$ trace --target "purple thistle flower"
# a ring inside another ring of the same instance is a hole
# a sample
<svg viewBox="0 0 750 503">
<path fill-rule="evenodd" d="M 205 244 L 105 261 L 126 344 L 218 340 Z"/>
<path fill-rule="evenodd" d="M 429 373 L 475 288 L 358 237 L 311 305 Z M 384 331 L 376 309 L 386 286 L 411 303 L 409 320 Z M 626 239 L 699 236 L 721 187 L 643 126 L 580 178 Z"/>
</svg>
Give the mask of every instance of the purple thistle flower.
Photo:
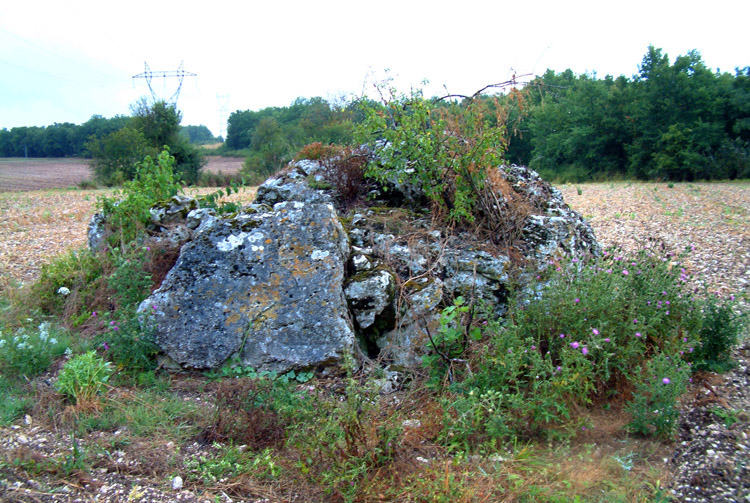
<svg viewBox="0 0 750 503">
<path fill-rule="evenodd" d="M 579 303 L 580 301 L 580 299 L 579 298 L 575 298 L 574 301 L 575 303 Z"/>
<path fill-rule="evenodd" d="M 581 349 L 583 356 L 584 354 L 584 356 L 588 354 L 588 350 L 586 346 L 585 346 Z"/>
<path fill-rule="evenodd" d="M 579 343 L 576 341 L 570 344 L 570 345 L 573 349 L 577 349 L 579 347 Z"/>
<path fill-rule="evenodd" d="M 639 332 L 636 332 L 635 335 L 635 336 L 639 338 L 643 335 Z"/>
<path fill-rule="evenodd" d="M 561 339 L 564 339 L 565 338 L 565 334 L 563 333 L 561 333 L 560 336 Z"/>
<path fill-rule="evenodd" d="M 625 276 L 629 275 L 629 273 L 627 269 L 624 269 L 622 272 L 623 275 Z"/>
<path fill-rule="evenodd" d="M 599 335 L 600 331 L 599 333 L 598 329 L 594 328 L 593 327 L 592 332 L 595 335 Z"/>
<path fill-rule="evenodd" d="M 606 342 L 610 342 L 610 338 L 605 338 L 604 341 Z"/>
<path fill-rule="evenodd" d="M 663 384 L 670 384 L 671 381 L 670 380 L 668 377 L 666 377 L 662 379 Z"/>
</svg>

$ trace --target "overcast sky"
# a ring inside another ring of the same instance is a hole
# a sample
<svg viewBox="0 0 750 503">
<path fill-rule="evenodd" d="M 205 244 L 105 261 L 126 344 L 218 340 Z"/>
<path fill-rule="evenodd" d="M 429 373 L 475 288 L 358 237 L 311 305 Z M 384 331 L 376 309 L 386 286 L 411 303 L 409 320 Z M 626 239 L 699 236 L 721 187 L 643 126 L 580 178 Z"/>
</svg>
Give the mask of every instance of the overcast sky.
<svg viewBox="0 0 750 503">
<path fill-rule="evenodd" d="M 145 79 L 132 79 L 148 65 L 152 71 L 176 71 L 183 61 L 184 70 L 198 75 L 184 79 L 178 103 L 185 125 L 207 125 L 216 136 L 222 132 L 221 112 L 288 105 L 297 97 L 335 97 L 359 95 L 388 70 L 403 91 L 428 79 L 427 95 L 440 94 L 444 88 L 453 93 L 470 94 L 487 84 L 508 80 L 513 74 L 540 74 L 547 70 L 634 76 L 650 43 L 662 49 L 671 59 L 697 48 L 709 69 L 733 72 L 735 67 L 750 66 L 750 2 L 737 0 L 690 1 L 632 0 L 627 2 L 595 1 L 453 1 L 262 0 L 195 2 L 188 1 L 136 0 L 113 2 L 98 0 L 1 0 L 0 5 L 0 128 L 49 125 L 59 121 L 80 124 L 93 116 L 129 115 L 129 105 L 150 94 Z M 160 98 L 167 99 L 177 90 L 178 79 L 152 79 L 152 86 Z"/>
</svg>

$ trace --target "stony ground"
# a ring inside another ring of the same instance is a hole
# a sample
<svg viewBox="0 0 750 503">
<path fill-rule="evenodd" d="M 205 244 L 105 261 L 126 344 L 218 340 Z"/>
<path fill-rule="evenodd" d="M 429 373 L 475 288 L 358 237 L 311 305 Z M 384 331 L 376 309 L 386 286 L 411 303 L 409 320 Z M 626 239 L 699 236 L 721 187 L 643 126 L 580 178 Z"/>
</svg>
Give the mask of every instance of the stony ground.
<svg viewBox="0 0 750 503">
<path fill-rule="evenodd" d="M 724 296 L 732 294 L 744 299 L 746 309 L 750 268 L 750 184 L 676 184 L 605 183 L 561 187 L 567 202 L 589 219 L 604 247 L 617 244 L 632 251 L 653 238 L 675 253 L 693 247 L 686 262 L 710 290 Z M 710 376 L 686 397 L 680 435 L 668 464 L 673 475 L 669 487 L 675 501 L 698 502 L 725 502 L 750 501 L 750 362 L 750 341 L 746 339 L 735 352 L 740 364 L 724 376 Z M 38 274 L 40 266 L 58 254 L 84 245 L 86 224 L 94 209 L 97 193 L 81 191 L 48 191 L 0 194 L 0 212 L 4 217 L 0 223 L 0 287 L 14 281 L 30 281 Z M 212 501 L 188 491 L 156 483 L 146 475 L 133 475 L 138 469 L 126 469 L 130 459 L 119 460 L 115 451 L 113 470 L 104 467 L 89 475 L 81 474 L 65 482 L 58 494 L 48 494 L 38 481 L 25 479 L 9 480 L 9 487 L 0 496 L 4 501 L 43 502 L 123 502 L 127 501 L 160 502 L 185 502 Z M 30 416 L 12 427 L 0 430 L 0 453 L 20 449 L 52 456 L 72 452 L 72 441 L 42 427 Z M 272 493 L 264 501 L 275 501 Z M 229 501 L 217 492 L 220 501 Z"/>
</svg>

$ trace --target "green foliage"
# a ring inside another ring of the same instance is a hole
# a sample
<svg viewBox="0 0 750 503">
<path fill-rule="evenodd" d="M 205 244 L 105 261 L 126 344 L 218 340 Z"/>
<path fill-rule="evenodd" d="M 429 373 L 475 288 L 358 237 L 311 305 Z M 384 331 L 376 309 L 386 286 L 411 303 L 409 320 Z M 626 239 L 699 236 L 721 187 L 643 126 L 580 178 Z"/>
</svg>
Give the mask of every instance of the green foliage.
<svg viewBox="0 0 750 503">
<path fill-rule="evenodd" d="M 653 435 L 668 439 L 673 437 L 677 429 L 679 417 L 678 398 L 685 393 L 690 371 L 685 361 L 677 356 L 667 356 L 662 352 L 647 361 L 641 380 L 636 383 L 636 390 L 632 400 L 625 409 L 632 415 L 632 420 L 628 427 L 633 431 L 645 435 Z M 641 374 L 641 367 L 636 367 L 635 375 Z"/>
<path fill-rule="evenodd" d="M 25 394 L 23 389 L 14 381 L 0 373 L 0 426 L 8 426 L 15 420 L 23 415 L 32 404 L 31 398 Z"/>
<path fill-rule="evenodd" d="M 206 411 L 198 409 L 194 403 L 174 395 L 140 389 L 127 394 L 123 397 L 116 397 L 104 401 L 101 410 L 86 414 L 81 412 L 76 422 L 76 433 L 83 436 L 94 431 L 113 431 L 125 427 L 130 435 L 138 437 L 168 438 L 174 441 L 183 441 L 198 435 L 198 425 Z M 127 442 L 128 438 L 124 436 L 121 440 Z"/>
<path fill-rule="evenodd" d="M 109 119 L 96 115 L 80 126 L 69 123 L 56 123 L 50 126 L 42 127 L 16 127 L 9 130 L 0 128 L 0 157 L 60 157 L 85 156 L 89 154 L 85 144 L 95 138 L 100 139 L 126 126 L 128 118 L 123 116 L 119 116 Z"/>
<path fill-rule="evenodd" d="M 473 306 L 467 305 L 462 297 L 457 297 L 452 305 L 447 307 L 442 310 L 437 334 L 429 339 L 431 352 L 423 356 L 423 364 L 430 368 L 433 380 L 437 381 L 443 378 L 447 370 L 451 382 L 453 379 L 453 366 L 457 359 L 462 356 L 471 340 L 476 341 L 480 340 L 482 336 L 480 327 L 470 327 L 471 321 L 469 316 L 473 310 Z M 469 317 L 468 321 L 461 318 L 465 316 Z"/>
<path fill-rule="evenodd" d="M 187 140 L 192 144 L 201 144 L 212 143 L 218 141 L 211 132 L 205 125 L 196 126 L 192 125 L 180 127 L 179 135 L 183 138 Z"/>
<path fill-rule="evenodd" d="M 88 351 L 69 360 L 60 371 L 55 385 L 59 392 L 78 403 L 90 401 L 103 391 L 112 371 L 111 364 L 106 362 L 93 351 Z"/>
<path fill-rule="evenodd" d="M 236 111 L 230 115 L 228 123 L 226 149 L 245 151 L 246 159 L 243 169 L 243 173 L 251 183 L 259 183 L 277 171 L 293 158 L 295 153 L 304 145 L 314 142 L 325 144 L 349 144 L 352 139 L 351 131 L 354 109 L 351 105 L 344 107 L 333 105 L 320 98 L 303 99 L 299 97 L 291 106 L 282 108 L 274 107 L 256 111 Z"/>
<path fill-rule="evenodd" d="M 701 307 L 703 318 L 700 334 L 700 342 L 695 351 L 693 360 L 695 370 L 707 370 L 717 372 L 725 371 L 732 367 L 731 352 L 732 348 L 738 341 L 739 336 L 747 325 L 747 312 L 741 314 L 733 297 L 728 301 L 720 301 L 717 297 L 707 296 Z"/>
<path fill-rule="evenodd" d="M 452 221 L 474 221 L 480 210 L 491 214 L 492 204 L 485 204 L 483 194 L 493 189 L 488 178 L 488 171 L 498 168 L 504 161 L 505 139 L 505 125 L 497 102 L 478 98 L 468 99 L 463 103 L 451 103 L 425 99 L 421 91 L 413 91 L 408 95 L 399 95 L 395 89 L 378 89 L 384 98 L 380 107 L 364 100 L 361 104 L 365 118 L 359 130 L 359 139 L 369 145 L 377 155 L 368 167 L 366 174 L 384 184 L 409 184 L 418 189 Z"/>
<path fill-rule="evenodd" d="M 213 192 L 200 197 L 199 200 L 201 207 L 214 209 L 219 214 L 229 213 L 239 211 L 241 204 L 222 200 L 225 196 L 229 196 L 233 193 L 238 194 L 240 190 L 246 186 L 246 181 L 243 176 L 239 181 L 233 180 L 224 187 Z"/>
<path fill-rule="evenodd" d="M 161 150 L 168 148 L 175 160 L 173 170 L 182 180 L 189 184 L 194 184 L 198 181 L 201 169 L 205 163 L 200 150 L 190 144 L 189 140 L 179 135 L 181 115 L 173 105 L 162 102 L 156 102 L 151 105 L 143 98 L 131 108 L 133 114 L 127 126 L 102 138 L 93 138 L 85 145 L 93 158 L 92 167 L 96 180 L 107 185 L 119 185 L 134 178 L 137 171 L 137 165 L 145 156 L 154 156 Z"/>
<path fill-rule="evenodd" d="M 712 413 L 720 419 L 721 419 L 724 425 L 728 430 L 731 426 L 741 420 L 737 411 L 732 409 L 728 409 L 718 406 L 717 406 L 710 409 Z"/>
<path fill-rule="evenodd" d="M 673 63 L 660 49 L 650 46 L 642 61 L 639 74 L 633 78 L 589 75 L 576 75 L 569 70 L 559 73 L 549 70 L 526 87 L 526 100 L 516 103 L 509 96 L 505 101 L 520 111 L 519 134 L 514 135 L 509 146 L 508 157 L 513 162 L 529 165 L 548 180 L 575 182 L 620 176 L 648 179 L 679 180 L 742 178 L 750 174 L 747 150 L 750 110 L 748 95 L 750 68 L 736 71 L 736 75 L 713 72 L 706 67 L 695 50 L 676 58 Z"/>
<path fill-rule="evenodd" d="M 138 314 L 133 311 L 117 311 L 115 315 L 117 319 L 110 320 L 105 327 L 107 331 L 97 335 L 98 346 L 104 350 L 104 355 L 112 361 L 118 368 L 129 374 L 133 374 L 154 369 L 156 365 L 156 357 L 158 350 L 154 338 L 154 329 L 150 312 Z"/>
<path fill-rule="evenodd" d="M 65 332 L 53 326 L 48 322 L 43 322 L 36 329 L 20 328 L 11 334 L 7 329 L 0 331 L 0 374 L 10 378 L 18 378 L 22 377 L 31 378 L 44 371 L 48 368 L 54 359 L 62 355 L 70 345 L 69 337 Z"/>
<path fill-rule="evenodd" d="M 169 149 L 165 149 L 158 155 L 156 162 L 149 156 L 136 165 L 136 172 L 135 177 L 132 181 L 124 183 L 122 190 L 117 190 L 112 197 L 103 196 L 98 199 L 97 204 L 113 232 L 109 242 L 113 246 L 123 248 L 132 242 L 144 229 L 150 220 L 150 208 L 159 202 L 164 201 L 180 192 L 182 188 L 178 177 L 173 171 L 175 160 L 170 154 Z"/>
<path fill-rule="evenodd" d="M 145 157 L 156 153 L 156 149 L 149 144 L 143 133 L 131 127 L 125 127 L 100 139 L 92 139 L 85 145 L 92 157 L 91 167 L 94 177 L 99 183 L 110 186 L 122 184 L 125 180 L 131 180 L 135 176 L 137 164 Z"/>
<path fill-rule="evenodd" d="M 678 257 L 659 257 L 649 248 L 632 257 L 619 256 L 615 250 L 607 253 L 602 259 L 586 264 L 576 261 L 562 263 L 550 262 L 537 284 L 517 293 L 504 323 L 487 322 L 484 336 L 489 343 L 469 350 L 472 371 L 450 386 L 443 400 L 445 427 L 444 441 L 461 450 L 497 439 L 555 434 L 576 427 L 576 412 L 595 401 L 616 399 L 634 387 L 637 391 L 630 410 L 634 417 L 633 430 L 667 437 L 673 432 L 676 400 L 684 388 L 705 323 L 699 303 L 685 287 L 688 278 L 679 265 Z M 443 371 L 442 361 L 433 355 L 424 360 L 432 372 Z M 444 316 L 448 336 L 455 340 L 461 336 L 449 316 Z M 666 378 L 671 386 L 655 386 L 660 383 Z M 719 350 L 726 356 L 728 347 Z"/>
<path fill-rule="evenodd" d="M 29 306 L 40 309 L 43 313 L 60 315 L 65 311 L 74 312 L 79 310 L 71 304 L 75 302 L 86 311 L 90 311 L 87 306 L 94 303 L 94 291 L 106 267 L 106 257 L 96 256 L 86 249 L 70 252 L 60 256 L 48 264 L 42 266 L 39 279 L 30 287 Z M 58 293 L 61 288 L 67 288 L 72 294 L 64 295 Z"/>
<path fill-rule="evenodd" d="M 214 445 L 215 452 L 211 455 L 192 456 L 185 460 L 184 467 L 187 472 L 187 480 L 194 481 L 213 486 L 221 481 L 238 477 L 242 475 L 254 477 L 260 479 L 275 479 L 282 473 L 281 468 L 274 460 L 271 449 L 266 449 L 259 453 L 247 452 L 235 446 L 224 446 Z"/>
<path fill-rule="evenodd" d="M 145 263 L 148 258 L 150 249 L 138 247 L 125 252 L 115 247 L 111 253 L 114 269 L 107 279 L 108 287 L 117 294 L 119 308 L 124 311 L 134 313 L 141 301 L 147 297 L 153 282 L 150 274 L 144 271 Z"/>
</svg>

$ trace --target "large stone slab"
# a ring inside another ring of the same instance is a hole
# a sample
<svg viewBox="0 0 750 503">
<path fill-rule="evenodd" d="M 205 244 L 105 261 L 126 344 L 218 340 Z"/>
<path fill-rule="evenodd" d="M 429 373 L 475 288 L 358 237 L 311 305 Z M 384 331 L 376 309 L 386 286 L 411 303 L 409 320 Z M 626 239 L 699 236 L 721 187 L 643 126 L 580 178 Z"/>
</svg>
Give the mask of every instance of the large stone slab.
<svg viewBox="0 0 750 503">
<path fill-rule="evenodd" d="M 229 218 L 217 218 L 206 225 L 182 248 L 179 259 L 162 284 L 141 306 L 142 311 L 155 312 L 156 342 L 169 357 L 185 368 L 216 368 L 232 358 L 241 364 L 264 370 L 283 372 L 294 369 L 325 367 L 339 363 L 342 358 L 353 350 L 355 338 L 343 288 L 345 267 L 349 251 L 348 238 L 331 204 L 291 201 L 276 204 L 272 211 L 247 210 Z"/>
</svg>

